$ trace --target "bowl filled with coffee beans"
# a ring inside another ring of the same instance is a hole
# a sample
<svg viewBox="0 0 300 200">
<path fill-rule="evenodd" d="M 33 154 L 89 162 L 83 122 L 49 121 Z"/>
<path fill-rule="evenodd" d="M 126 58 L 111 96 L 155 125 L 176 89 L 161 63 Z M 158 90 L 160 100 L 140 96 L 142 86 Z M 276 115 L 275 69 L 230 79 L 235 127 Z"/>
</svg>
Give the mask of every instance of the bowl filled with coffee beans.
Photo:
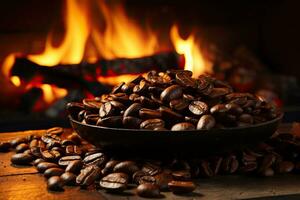
<svg viewBox="0 0 300 200">
<path fill-rule="evenodd" d="M 264 140 L 273 135 L 279 124 L 283 114 L 272 105 L 249 93 L 240 93 L 234 92 L 231 86 L 224 82 L 207 75 L 202 75 L 197 78 L 193 78 L 193 72 L 185 70 L 169 70 L 165 72 L 150 71 L 144 76 L 140 75 L 128 83 L 123 82 L 113 88 L 111 92 L 91 99 L 85 99 L 81 102 L 72 102 L 67 105 L 71 124 L 81 137 L 92 143 L 105 149 L 136 151 L 147 151 L 153 149 L 163 152 L 193 152 L 199 154 L 207 154 L 232 149 L 242 145 L 251 145 Z"/>
</svg>

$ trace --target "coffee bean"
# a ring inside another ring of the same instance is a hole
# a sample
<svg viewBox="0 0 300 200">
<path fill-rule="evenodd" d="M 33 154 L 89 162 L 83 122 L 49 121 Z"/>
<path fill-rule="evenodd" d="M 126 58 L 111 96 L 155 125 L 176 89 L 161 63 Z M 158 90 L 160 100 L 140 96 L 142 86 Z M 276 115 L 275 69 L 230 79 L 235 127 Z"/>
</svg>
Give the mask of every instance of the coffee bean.
<svg viewBox="0 0 300 200">
<path fill-rule="evenodd" d="M 12 147 L 16 147 L 18 145 L 22 143 L 26 143 L 29 141 L 25 138 L 17 138 L 13 140 L 10 142 L 10 143 Z"/>
<path fill-rule="evenodd" d="M 28 149 L 29 149 L 29 145 L 25 143 L 20 143 L 22 144 L 17 145 L 16 149 L 15 147 L 17 153 L 21 153 Z"/>
<path fill-rule="evenodd" d="M 126 189 L 127 188 L 128 180 L 128 175 L 124 173 L 112 173 L 102 178 L 99 183 L 100 187 L 101 187 L 109 191 L 114 192 L 120 192 Z"/>
<path fill-rule="evenodd" d="M 137 194 L 138 195 L 142 197 L 151 198 L 156 198 L 161 196 L 160 193 L 159 186 L 156 184 L 149 183 L 145 183 L 140 185 L 139 185 L 136 190 Z"/>
<path fill-rule="evenodd" d="M 140 95 L 145 93 L 147 90 L 149 86 L 149 85 L 145 80 L 141 80 L 139 84 L 134 86 L 133 91 L 135 93 L 140 94 Z"/>
<path fill-rule="evenodd" d="M 18 153 L 16 154 L 11 157 L 11 161 L 13 164 L 20 165 L 29 165 L 33 160 L 34 159 L 32 155 L 24 153 Z"/>
<path fill-rule="evenodd" d="M 111 92 L 113 94 L 121 92 L 121 90 L 122 86 L 126 83 L 124 82 L 122 82 L 120 83 L 113 88 Z"/>
<path fill-rule="evenodd" d="M 223 161 L 221 167 L 223 172 L 232 174 L 233 173 L 237 171 L 239 164 L 238 159 L 237 161 L 236 156 L 232 155 L 230 155 L 225 157 L 224 156 Z"/>
<path fill-rule="evenodd" d="M 75 132 L 73 133 L 72 134 L 67 136 L 67 140 L 73 141 L 72 142 L 76 145 L 77 145 L 81 144 L 81 140 L 82 140 L 80 136 L 76 133 Z"/>
<path fill-rule="evenodd" d="M 211 114 L 222 113 L 229 111 L 228 110 L 224 104 L 218 104 L 214 106 L 210 109 L 210 112 Z"/>
<path fill-rule="evenodd" d="M 0 142 L 0 152 L 8 152 L 11 146 L 11 143 L 7 142 Z"/>
<path fill-rule="evenodd" d="M 69 185 L 73 186 L 71 185 L 76 185 L 76 175 L 70 172 L 67 172 L 63 173 L 60 177 L 64 185 Z"/>
<path fill-rule="evenodd" d="M 180 171 L 173 171 L 172 174 L 173 179 L 179 181 L 187 181 L 191 180 L 191 173 L 187 170 L 182 170 Z"/>
<path fill-rule="evenodd" d="M 39 159 L 34 160 L 33 165 L 36 166 L 40 163 L 43 162 L 45 162 L 45 160 L 41 158 L 37 158 Z"/>
<path fill-rule="evenodd" d="M 114 169 L 113 167 L 113 172 L 121 172 L 125 173 L 129 175 L 131 175 L 137 171 L 139 170 L 139 168 L 135 162 L 133 161 L 123 161 L 115 165 Z"/>
<path fill-rule="evenodd" d="M 100 177 L 101 173 L 101 169 L 98 166 L 94 165 L 90 165 L 85 168 L 81 170 L 80 174 L 78 175 L 76 179 L 76 183 L 83 187 L 89 186 L 90 185 L 96 180 Z"/>
<path fill-rule="evenodd" d="M 174 131 L 182 131 L 191 130 L 195 130 L 195 126 L 192 124 L 188 122 L 181 122 L 183 123 L 178 123 L 172 126 L 171 130 Z"/>
<path fill-rule="evenodd" d="M 161 191 L 165 191 L 168 190 L 168 183 L 172 181 L 173 179 L 172 175 L 170 174 L 172 173 L 169 173 L 165 171 L 159 174 L 155 175 L 156 183 L 158 185 L 159 185 Z"/>
<path fill-rule="evenodd" d="M 160 113 L 161 111 L 162 117 L 163 119 L 167 121 L 172 121 L 174 123 L 182 121 L 184 117 L 180 114 L 166 107 L 162 106 L 159 109 Z"/>
<path fill-rule="evenodd" d="M 88 114 L 90 115 L 86 115 L 84 118 L 85 122 L 88 124 L 92 125 L 96 125 L 97 122 L 100 118 L 98 114 Z"/>
<path fill-rule="evenodd" d="M 89 165 L 95 165 L 99 166 L 99 167 L 103 165 L 106 160 L 106 156 L 102 153 L 98 152 L 100 153 L 96 153 L 86 156 L 83 160 L 83 164 L 88 166 Z"/>
<path fill-rule="evenodd" d="M 143 129 L 148 129 L 153 130 L 155 128 L 160 127 L 164 127 L 165 124 L 163 120 L 159 119 L 149 119 L 144 121 L 140 124 L 140 128 Z"/>
<path fill-rule="evenodd" d="M 64 129 L 60 127 L 55 127 L 48 129 L 46 132 L 47 135 L 61 135 L 64 131 Z"/>
<path fill-rule="evenodd" d="M 191 88 L 197 87 L 197 83 L 196 82 L 190 75 L 190 73 L 187 73 L 183 72 L 185 73 L 176 73 L 176 82 L 180 85 L 184 87 L 193 87 Z"/>
<path fill-rule="evenodd" d="M 56 161 L 61 157 L 61 153 L 57 151 L 53 150 L 44 150 L 46 151 L 42 151 L 41 154 L 43 159 L 47 161 Z"/>
<path fill-rule="evenodd" d="M 44 176 L 47 178 L 49 178 L 53 176 L 59 176 L 64 173 L 64 170 L 60 168 L 48 168 L 48 169 L 44 171 Z"/>
<path fill-rule="evenodd" d="M 142 167 L 142 171 L 151 176 L 155 176 L 156 174 L 160 173 L 162 169 L 161 168 L 160 166 L 149 162 L 146 162 Z"/>
<path fill-rule="evenodd" d="M 43 172 L 50 168 L 59 168 L 59 166 L 57 164 L 48 162 L 40 162 L 37 166 L 36 165 L 37 169 L 40 173 L 45 173 Z"/>
<path fill-rule="evenodd" d="M 123 117 L 121 116 L 113 116 L 104 118 L 98 120 L 96 125 L 99 126 L 110 127 L 114 128 L 118 128 L 122 127 L 122 123 Z"/>
<path fill-rule="evenodd" d="M 75 161 L 71 161 L 67 166 L 65 170 L 67 172 L 71 172 L 75 174 L 78 174 L 80 171 L 82 167 L 82 161 L 80 160 L 73 160 Z"/>
<path fill-rule="evenodd" d="M 52 176 L 52 177 L 48 179 L 47 184 L 47 186 L 48 190 L 57 191 L 62 191 L 63 189 L 63 183 L 60 177 L 58 176 Z"/>
<path fill-rule="evenodd" d="M 115 110 L 115 109 L 111 103 L 109 102 L 105 102 L 107 103 L 102 104 L 99 110 L 99 115 L 101 118 L 110 116 L 114 114 Z"/>
<path fill-rule="evenodd" d="M 105 175 L 106 175 L 112 172 L 115 166 L 116 165 L 121 161 L 115 160 L 111 160 L 109 161 L 108 161 L 102 171 L 102 174 Z"/>
<path fill-rule="evenodd" d="M 229 93 L 230 91 L 230 89 L 228 88 L 213 88 L 209 94 L 209 97 L 212 98 L 219 98 Z"/>
<path fill-rule="evenodd" d="M 216 122 L 215 118 L 211 115 L 203 115 L 199 120 L 197 125 L 197 129 L 200 130 L 204 129 L 205 130 L 209 130 L 213 128 L 216 124 Z"/>
<path fill-rule="evenodd" d="M 75 155 L 73 156 L 65 156 L 60 158 L 58 162 L 59 165 L 62 166 L 68 166 L 72 161 L 81 160 L 81 157 L 79 155 Z"/>
<path fill-rule="evenodd" d="M 156 183 L 156 179 L 152 176 L 146 175 L 141 177 L 140 177 L 138 181 L 139 186 L 141 184 L 147 183 L 154 184 Z"/>
<path fill-rule="evenodd" d="M 188 107 L 189 106 L 189 102 L 186 100 L 182 98 L 183 99 L 177 99 L 171 100 L 169 104 L 170 108 L 172 108 L 174 110 L 178 111 L 182 111 Z"/>
<path fill-rule="evenodd" d="M 249 124 L 253 124 L 254 120 L 252 116 L 253 115 L 247 114 L 243 114 L 239 116 L 238 120 L 241 122 L 243 122 Z"/>
<path fill-rule="evenodd" d="M 190 193 L 194 191 L 196 187 L 196 186 L 193 182 L 187 181 L 174 181 L 174 180 L 170 182 L 169 181 L 168 186 L 169 188 L 173 193 L 178 194 Z"/>
<path fill-rule="evenodd" d="M 136 118 L 137 117 L 128 116 L 126 117 L 124 117 L 123 120 L 123 124 L 125 128 L 138 129 L 139 129 L 141 122 L 142 124 L 142 119 Z"/>
<path fill-rule="evenodd" d="M 125 83 L 127 84 L 123 84 L 121 88 L 121 91 L 125 93 L 129 94 L 133 92 L 133 87 L 134 89 L 135 85 L 134 83 Z"/>
<path fill-rule="evenodd" d="M 123 117 L 132 116 L 133 116 L 137 117 L 139 114 L 139 110 L 142 109 L 142 105 L 139 103 L 134 103 L 128 107 L 125 111 Z"/>
<path fill-rule="evenodd" d="M 189 106 L 189 108 L 190 112 L 191 112 L 196 115 L 200 115 L 204 114 L 208 111 L 208 107 L 207 104 L 201 101 L 192 101 Z"/>
<path fill-rule="evenodd" d="M 88 110 L 92 112 L 97 112 L 101 106 L 102 104 L 102 102 L 95 99 L 89 99 L 85 98 L 87 99 L 83 99 L 83 104 L 86 110 Z"/>
<path fill-rule="evenodd" d="M 143 119 L 148 119 L 161 118 L 161 113 L 160 111 L 144 108 L 143 108 L 139 110 L 139 116 Z"/>
<path fill-rule="evenodd" d="M 182 87 L 178 85 L 173 85 L 168 87 L 161 93 L 160 97 L 161 101 L 166 102 L 170 102 L 171 100 L 178 99 L 182 97 L 183 93 Z"/>
<path fill-rule="evenodd" d="M 227 103 L 229 104 L 225 104 L 226 109 L 227 107 L 228 112 L 235 115 L 239 115 L 242 114 L 243 110 L 239 105 L 232 103 Z"/>
<path fill-rule="evenodd" d="M 276 159 L 275 155 L 270 153 L 270 154 L 265 155 L 259 168 L 258 171 L 261 172 L 267 169 L 268 168 L 270 168 L 274 163 Z"/>
<path fill-rule="evenodd" d="M 68 145 L 67 147 L 66 145 L 65 153 L 67 156 L 72 155 L 80 155 L 78 156 L 82 155 L 83 152 L 82 152 L 81 148 L 75 145 Z"/>
</svg>

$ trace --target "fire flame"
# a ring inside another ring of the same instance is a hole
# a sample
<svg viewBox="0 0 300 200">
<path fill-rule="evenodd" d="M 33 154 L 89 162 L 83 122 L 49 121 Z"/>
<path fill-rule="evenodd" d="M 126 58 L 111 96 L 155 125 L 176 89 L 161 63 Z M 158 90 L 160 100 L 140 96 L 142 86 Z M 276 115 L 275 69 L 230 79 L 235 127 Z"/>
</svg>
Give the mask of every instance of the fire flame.
<svg viewBox="0 0 300 200">
<path fill-rule="evenodd" d="M 85 1 L 71 0 L 66 0 L 65 21 L 65 35 L 60 45 L 56 47 L 52 44 L 54 36 L 53 34 L 49 34 L 46 39 L 44 51 L 40 54 L 27 56 L 28 59 L 42 66 L 54 66 L 60 64 L 77 64 L 85 60 L 95 60 L 87 55 L 90 50 L 95 51 L 91 55 L 96 55 L 96 59 L 104 58 L 111 59 L 123 57 L 126 58 L 133 58 L 151 55 L 157 52 L 161 49 L 158 35 L 147 28 L 143 28 L 127 16 L 125 11 L 121 4 L 116 4 L 108 5 L 106 1 L 97 1 L 97 6 L 92 9 L 98 9 L 101 14 L 105 26 L 100 29 L 98 23 L 91 16 L 91 5 Z M 187 39 L 183 39 L 179 33 L 178 25 L 173 25 L 170 31 L 170 38 L 173 45 L 177 53 L 185 55 L 185 69 L 190 70 L 194 72 L 194 76 L 198 76 L 209 69 L 208 63 L 202 54 L 200 47 L 195 34 L 191 34 Z M 26 89 L 33 87 L 39 87 L 43 92 L 45 102 L 49 104 L 60 98 L 64 97 L 68 93 L 65 89 L 39 82 L 37 83 L 29 83 Z M 11 54 L 6 58 L 1 72 L 17 87 L 22 86 L 22 80 L 17 76 L 11 76 L 10 71 L 15 59 L 16 54 Z M 125 82 L 132 79 L 132 75 L 127 75 L 108 77 L 98 77 L 99 82 L 113 85 L 123 81 Z"/>
</svg>

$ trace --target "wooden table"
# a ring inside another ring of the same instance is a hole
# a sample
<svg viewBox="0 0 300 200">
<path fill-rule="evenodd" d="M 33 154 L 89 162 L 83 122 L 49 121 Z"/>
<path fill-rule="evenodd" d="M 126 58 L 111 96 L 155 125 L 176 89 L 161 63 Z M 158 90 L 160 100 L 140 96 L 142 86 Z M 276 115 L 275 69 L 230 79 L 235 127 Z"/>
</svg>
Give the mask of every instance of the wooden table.
<svg viewBox="0 0 300 200">
<path fill-rule="evenodd" d="M 162 193 L 165 199 L 193 199 L 210 200 L 243 199 L 272 200 L 274 199 L 279 200 L 293 199 L 292 200 L 300 199 L 300 175 L 291 174 L 289 175 L 277 175 L 273 177 L 267 178 L 233 175 L 235 176 L 219 176 L 208 179 L 200 179 L 197 183 L 198 187 L 192 194 L 180 196 L 172 194 L 171 192 Z M 37 173 L 37 170 L 33 167 L 19 167 L 17 168 L 11 165 L 10 158 L 15 152 L 10 152 L 6 153 L 0 153 L 0 200 L 9 199 L 62 199 L 98 199 L 114 199 L 127 200 L 142 199 L 134 194 L 134 189 L 129 190 L 121 195 L 117 195 L 109 194 L 103 191 L 89 190 L 90 191 L 84 190 L 79 187 L 65 187 L 65 192 L 48 192 L 45 179 L 42 175 Z M 25 131 L 27 132 L 0 133 L 0 141 L 6 141 L 16 137 L 20 137 L 32 134 L 40 134 L 44 131 Z"/>
</svg>

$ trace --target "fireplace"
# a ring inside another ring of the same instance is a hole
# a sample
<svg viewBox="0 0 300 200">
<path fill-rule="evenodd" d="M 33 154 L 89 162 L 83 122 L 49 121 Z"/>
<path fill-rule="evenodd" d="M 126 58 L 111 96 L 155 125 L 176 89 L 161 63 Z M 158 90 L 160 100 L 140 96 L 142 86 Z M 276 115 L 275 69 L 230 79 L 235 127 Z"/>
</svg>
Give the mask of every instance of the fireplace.
<svg viewBox="0 0 300 200">
<path fill-rule="evenodd" d="M 207 73 L 229 82 L 239 91 L 254 92 L 259 96 L 280 106 L 287 112 L 285 121 L 299 120 L 300 103 L 298 59 L 296 54 L 299 50 L 299 29 L 295 24 L 299 16 L 296 3 L 278 0 L 274 1 L 260 1 L 242 2 L 235 0 L 223 1 L 160 1 L 104 1 L 96 0 L 86 1 L 58 0 L 46 2 L 34 1 L 13 1 L 2 1 L 0 23 L 0 49 L 1 67 L 0 78 L 1 88 L 0 122 L 2 131 L 44 128 L 56 125 L 69 126 L 66 117 L 65 106 L 67 102 L 80 100 L 85 97 L 94 97 L 106 92 L 116 84 L 129 80 L 138 74 L 142 74 L 150 70 L 166 70 L 172 68 L 183 68 L 193 71 L 196 76 Z"/>
</svg>

